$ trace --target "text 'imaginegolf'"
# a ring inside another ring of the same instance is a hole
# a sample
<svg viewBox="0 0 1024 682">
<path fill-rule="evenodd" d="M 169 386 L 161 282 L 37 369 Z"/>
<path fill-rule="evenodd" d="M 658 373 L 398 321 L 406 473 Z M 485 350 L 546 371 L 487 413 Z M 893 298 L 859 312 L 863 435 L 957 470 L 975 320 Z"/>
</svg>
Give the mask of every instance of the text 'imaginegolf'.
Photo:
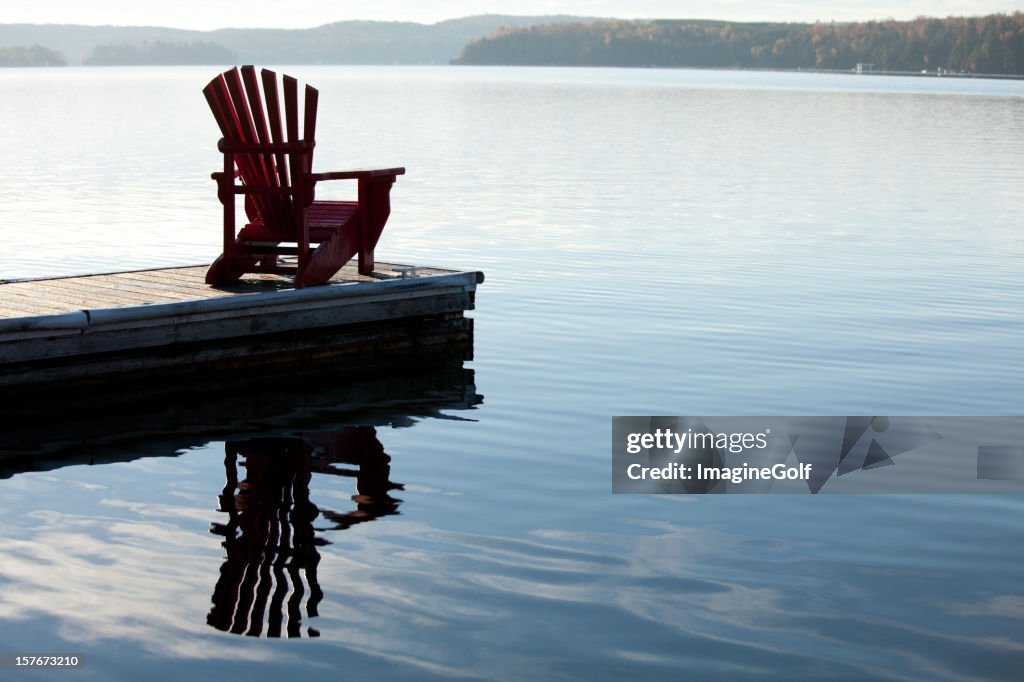
<svg viewBox="0 0 1024 682">
<path fill-rule="evenodd" d="M 616 493 L 816 493 L 820 492 L 899 493 L 1024 492 L 1024 417 L 899 417 L 865 416 L 743 417 L 620 416 L 612 418 L 612 490 Z"/>
</svg>

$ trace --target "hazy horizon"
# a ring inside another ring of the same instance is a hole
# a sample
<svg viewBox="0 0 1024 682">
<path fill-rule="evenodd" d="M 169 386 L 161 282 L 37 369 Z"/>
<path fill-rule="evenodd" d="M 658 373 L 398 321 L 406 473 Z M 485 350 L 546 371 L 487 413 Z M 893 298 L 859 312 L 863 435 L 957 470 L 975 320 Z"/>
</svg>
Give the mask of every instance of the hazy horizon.
<svg viewBox="0 0 1024 682">
<path fill-rule="evenodd" d="M 597 16 L 612 19 L 706 19 L 743 22 L 771 21 L 800 23 L 889 19 L 905 20 L 921 16 L 974 16 L 1022 11 L 1024 3 L 1014 0 L 986 0 L 982 3 L 963 0 L 901 0 L 889 3 L 867 0 L 822 3 L 809 0 L 791 0 L 712 2 L 705 0 L 681 3 L 664 0 L 608 0 L 593 2 L 574 0 L 529 0 L 515 3 L 493 0 L 414 2 L 407 0 L 381 0 L 372 7 L 346 8 L 328 0 L 299 0 L 286 5 L 266 0 L 252 0 L 241 13 L 236 3 L 225 0 L 184 0 L 173 7 L 135 3 L 124 0 L 101 0 L 86 4 L 71 0 L 43 0 L 35 3 L 2 2 L 4 24 L 66 24 L 92 26 L 143 26 L 206 31 L 228 28 L 265 28 L 304 29 L 342 21 L 386 21 L 434 24 L 453 19 L 492 14 L 520 16 L 568 15 Z"/>
</svg>

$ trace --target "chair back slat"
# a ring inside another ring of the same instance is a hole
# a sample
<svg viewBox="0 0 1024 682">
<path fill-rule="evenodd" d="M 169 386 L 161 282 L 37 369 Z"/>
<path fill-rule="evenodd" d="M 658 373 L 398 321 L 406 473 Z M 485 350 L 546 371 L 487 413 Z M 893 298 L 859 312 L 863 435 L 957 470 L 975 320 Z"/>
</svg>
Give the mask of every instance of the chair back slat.
<svg viewBox="0 0 1024 682">
<path fill-rule="evenodd" d="M 248 104 L 243 82 L 238 67 L 224 73 L 231 102 L 235 110 L 238 123 L 239 142 L 255 143 L 259 142 L 252 114 Z M 265 166 L 263 156 L 259 154 L 238 154 L 237 159 L 243 183 L 270 186 L 271 182 L 268 170 Z M 280 197 L 264 194 L 248 195 L 248 198 L 260 217 L 265 221 L 275 222 L 280 220 L 282 214 L 287 212 L 287 208 L 281 205 Z M 250 220 L 258 216 L 249 215 Z M 255 94 L 259 96 L 258 89 Z"/>
<path fill-rule="evenodd" d="M 226 85 L 222 76 L 219 75 L 204 88 L 203 92 L 222 134 L 226 138 L 232 136 L 237 128 L 237 122 L 233 120 L 234 112 L 228 104 Z"/>
<path fill-rule="evenodd" d="M 240 141 L 249 142 L 257 142 L 252 116 L 245 96 L 243 83 L 238 67 L 224 73 L 225 80 L 231 104 L 234 109 L 238 123 L 237 133 Z"/>
<path fill-rule="evenodd" d="M 288 142 L 293 143 L 300 141 L 298 126 L 298 109 L 297 80 L 285 74 L 282 79 L 285 109 L 285 125 Z M 294 181 L 307 171 L 300 155 L 293 154 L 289 155 L 291 177 Z"/>
<path fill-rule="evenodd" d="M 261 72 L 271 132 L 273 142 L 278 144 L 286 142 L 282 128 L 276 76 L 274 72 L 264 69 Z M 288 166 L 283 153 L 278 153 L 276 157 L 276 165 L 280 187 L 290 187 L 289 180 Z"/>
<path fill-rule="evenodd" d="M 303 129 L 303 138 L 309 140 L 315 140 L 318 99 L 318 90 L 307 84 L 305 88 L 304 116 Z M 313 151 L 312 149 L 306 158 L 307 167 L 306 171 L 311 173 L 312 169 Z"/>
<path fill-rule="evenodd" d="M 261 143 L 269 143 L 270 139 L 261 94 L 253 65 L 241 66 L 241 73 L 253 122 L 257 140 Z M 269 186 L 279 186 L 277 179 L 277 174 L 274 168 L 274 160 L 272 154 L 261 154 L 259 159 L 267 177 Z"/>
<path fill-rule="evenodd" d="M 234 142 L 246 141 L 243 131 L 243 125 L 230 93 L 227 77 L 232 75 L 231 70 L 212 80 L 204 89 L 204 93 L 222 133 L 224 139 Z M 235 164 L 240 175 L 244 178 L 248 178 L 250 182 L 256 182 L 259 174 L 253 166 L 251 157 L 243 155 L 235 155 Z"/>
<path fill-rule="evenodd" d="M 251 65 L 241 66 L 241 74 L 245 89 L 257 140 L 261 143 L 270 143 L 271 141 L 259 85 L 256 75 L 255 68 Z M 291 207 L 287 197 L 277 196 L 267 196 L 264 203 L 272 214 L 270 221 L 276 224 L 288 224 L 291 213 Z M 276 188 L 281 186 L 278 173 L 276 168 L 277 164 L 273 154 L 269 153 L 253 154 L 258 161 L 267 186 Z M 272 89 L 276 87 L 272 80 Z"/>
</svg>

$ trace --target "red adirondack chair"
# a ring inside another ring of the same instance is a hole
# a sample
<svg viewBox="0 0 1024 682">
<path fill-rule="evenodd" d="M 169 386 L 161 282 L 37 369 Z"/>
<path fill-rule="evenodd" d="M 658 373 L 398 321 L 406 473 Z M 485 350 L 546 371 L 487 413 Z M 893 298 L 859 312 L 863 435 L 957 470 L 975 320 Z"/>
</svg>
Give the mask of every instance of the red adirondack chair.
<svg viewBox="0 0 1024 682">
<path fill-rule="evenodd" d="M 218 196 L 224 208 L 224 250 L 210 268 L 205 279 L 210 284 L 232 283 L 248 272 L 294 274 L 296 288 L 325 283 L 352 257 L 358 255 L 359 272 L 366 275 L 374 270 L 374 249 L 390 213 L 390 190 L 398 175 L 406 173 L 403 167 L 323 173 L 312 173 L 318 91 L 306 84 L 302 116 L 299 111 L 298 82 L 288 75 L 283 76 L 283 107 L 276 74 L 263 68 L 258 81 L 254 66 L 244 66 L 221 73 L 203 89 L 223 136 L 217 145 L 224 157 L 223 171 L 211 174 L 218 184 Z M 354 179 L 358 181 L 357 201 L 314 201 L 316 184 L 324 180 Z M 245 195 L 244 208 L 248 223 L 236 233 L 235 218 L 235 195 Z M 279 256 L 297 256 L 297 263 L 283 261 Z"/>
</svg>

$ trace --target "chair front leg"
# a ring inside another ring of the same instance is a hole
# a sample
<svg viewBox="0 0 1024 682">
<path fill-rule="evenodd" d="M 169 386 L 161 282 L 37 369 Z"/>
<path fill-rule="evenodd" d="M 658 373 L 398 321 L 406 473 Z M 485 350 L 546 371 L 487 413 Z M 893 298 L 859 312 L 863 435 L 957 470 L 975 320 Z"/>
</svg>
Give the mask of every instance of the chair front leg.
<svg viewBox="0 0 1024 682">
<path fill-rule="evenodd" d="M 375 268 L 374 250 L 390 214 L 390 190 L 396 179 L 395 175 L 386 175 L 378 177 L 360 178 L 358 192 L 359 204 L 357 225 L 358 267 L 359 274 L 371 274 Z"/>
<path fill-rule="evenodd" d="M 224 153 L 224 170 L 216 178 L 218 182 L 218 196 L 223 206 L 223 252 L 226 257 L 233 252 L 235 241 L 235 178 L 233 153 Z"/>
</svg>

